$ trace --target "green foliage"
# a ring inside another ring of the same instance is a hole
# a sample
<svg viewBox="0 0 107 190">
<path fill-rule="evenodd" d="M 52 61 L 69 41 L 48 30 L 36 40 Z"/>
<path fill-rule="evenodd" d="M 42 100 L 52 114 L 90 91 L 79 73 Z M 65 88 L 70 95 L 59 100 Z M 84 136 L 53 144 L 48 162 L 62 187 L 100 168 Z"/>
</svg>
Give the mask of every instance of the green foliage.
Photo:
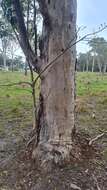
<svg viewBox="0 0 107 190">
<path fill-rule="evenodd" d="M 86 58 L 87 58 L 85 53 L 80 53 L 78 58 L 78 62 L 77 69 L 80 71 L 84 71 L 86 68 Z"/>
<path fill-rule="evenodd" d="M 100 64 L 100 66 L 103 72 L 105 64 L 107 64 L 107 41 L 102 37 L 95 37 L 97 38 L 93 38 L 93 39 L 88 42 L 90 43 L 88 43 L 91 48 L 91 52 L 93 52 L 99 60 Z"/>
<path fill-rule="evenodd" d="M 23 17 L 24 23 L 26 29 L 27 35 L 29 39 L 30 44 L 35 53 L 38 53 L 37 48 L 39 49 L 39 43 L 38 45 L 40 31 L 40 27 L 36 26 L 38 25 L 38 21 L 40 23 L 42 19 L 40 12 L 40 10 L 38 4 L 36 0 L 20 0 L 21 9 Z M 20 38 L 20 34 L 18 26 L 18 21 L 16 15 L 15 9 L 14 6 L 14 2 L 13 4 L 12 0 L 2 0 L 2 4 L 1 2 L 3 12 L 5 17 L 11 25 L 13 30 L 17 36 L 19 40 Z"/>
<path fill-rule="evenodd" d="M 3 42 L 4 40 L 8 41 L 14 39 L 16 38 L 14 37 L 12 29 L 10 25 L 1 13 L 0 16 L 0 38 Z"/>
<path fill-rule="evenodd" d="M 106 72 L 107 70 L 107 41 L 102 37 L 97 37 L 95 38 L 94 38 L 90 40 L 89 40 L 88 44 L 91 49 L 89 52 L 84 53 L 80 53 L 78 56 L 78 63 L 77 67 L 78 71 L 86 71 L 87 69 L 87 60 L 88 62 L 88 70 L 91 71 L 92 71 L 92 67 L 93 65 L 93 69 L 95 72 L 99 71 Z M 93 64 L 93 59 L 94 61 L 94 67 Z"/>
<path fill-rule="evenodd" d="M 11 24 L 13 16 L 13 11 L 12 0 L 2 0 L 1 2 L 1 6 L 3 10 L 5 16 Z"/>
<path fill-rule="evenodd" d="M 92 51 L 98 54 L 99 55 L 105 56 L 104 55 L 107 50 L 107 41 L 102 37 L 97 37 L 95 38 L 94 38 L 88 42 L 89 46 L 91 47 L 91 51 Z"/>
<path fill-rule="evenodd" d="M 87 69 L 87 60 L 88 62 L 88 71 L 92 71 L 92 66 L 93 56 L 92 56 L 90 51 L 85 53 L 80 53 L 78 56 L 77 71 L 86 71 Z M 95 66 L 93 67 L 95 67 L 94 71 L 98 71 L 98 68 L 97 61 L 95 58 Z"/>
<path fill-rule="evenodd" d="M 24 69 L 24 63 L 22 59 L 22 56 L 18 56 L 16 57 L 12 60 L 13 64 L 13 70 L 15 71 L 19 71 L 21 69 L 25 70 Z M 11 66 L 11 65 L 10 64 L 10 66 Z M 10 67 L 10 69 L 11 69 L 11 68 Z"/>
</svg>

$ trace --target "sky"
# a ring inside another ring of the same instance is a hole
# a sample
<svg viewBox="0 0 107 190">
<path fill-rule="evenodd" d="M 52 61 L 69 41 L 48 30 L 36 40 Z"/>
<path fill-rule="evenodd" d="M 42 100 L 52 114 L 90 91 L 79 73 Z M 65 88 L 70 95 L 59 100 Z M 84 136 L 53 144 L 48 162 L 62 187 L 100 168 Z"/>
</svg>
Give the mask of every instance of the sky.
<svg viewBox="0 0 107 190">
<path fill-rule="evenodd" d="M 86 26 L 86 28 L 79 33 L 79 37 L 80 35 L 81 37 L 88 33 L 91 33 L 97 30 L 101 24 L 106 23 L 107 25 L 107 0 L 77 0 L 77 25 L 81 27 L 82 26 Z M 89 48 L 87 44 L 86 46 L 86 42 L 82 42 L 78 44 L 77 45 L 77 52 L 85 52 L 89 50 Z M 99 36 L 104 37 L 107 41 L 107 29 L 101 33 L 99 33 Z M 20 50 L 19 53 L 20 55 Z"/>
<path fill-rule="evenodd" d="M 107 0 L 77 0 L 78 7 L 77 12 L 77 25 L 80 26 L 87 26 L 85 27 L 87 28 L 80 32 L 80 36 L 84 36 L 84 34 L 90 33 L 94 31 L 98 30 L 98 29 L 100 25 L 106 23 L 107 25 Z M 84 52 L 89 50 L 88 46 L 83 42 L 82 42 L 77 45 L 77 51 L 80 52 Z M 106 40 L 107 38 L 107 29 L 101 33 L 99 33 L 99 36 L 103 36 Z"/>
</svg>

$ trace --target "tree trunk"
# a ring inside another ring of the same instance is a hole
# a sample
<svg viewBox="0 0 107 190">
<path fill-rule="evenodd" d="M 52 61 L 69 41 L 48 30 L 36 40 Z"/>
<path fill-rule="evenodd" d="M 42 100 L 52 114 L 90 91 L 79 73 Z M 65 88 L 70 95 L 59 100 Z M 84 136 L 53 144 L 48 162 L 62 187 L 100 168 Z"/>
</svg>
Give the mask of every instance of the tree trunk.
<svg viewBox="0 0 107 190">
<path fill-rule="evenodd" d="M 28 63 L 26 59 L 25 66 L 24 75 L 27 76 L 27 71 Z"/>
<path fill-rule="evenodd" d="M 85 70 L 85 64 L 83 64 L 83 68 L 82 72 L 86 71 Z"/>
<path fill-rule="evenodd" d="M 14 69 L 14 61 L 13 50 L 12 50 L 11 63 L 11 70 L 13 73 Z"/>
<path fill-rule="evenodd" d="M 3 64 L 5 71 L 6 69 L 6 48 L 4 46 L 3 53 Z"/>
<path fill-rule="evenodd" d="M 104 63 L 103 73 L 106 73 L 107 69 L 107 63 Z"/>
<path fill-rule="evenodd" d="M 97 59 L 99 71 L 101 74 L 102 70 L 102 67 L 101 62 L 99 56 Z"/>
<path fill-rule="evenodd" d="M 86 67 L 86 71 L 88 72 L 89 62 L 89 57 L 87 55 Z"/>
<path fill-rule="evenodd" d="M 3 61 L 4 69 L 6 69 L 6 52 L 4 52 L 3 55 Z"/>
<path fill-rule="evenodd" d="M 93 56 L 92 68 L 92 72 L 94 72 L 95 60 L 95 53 Z"/>
<path fill-rule="evenodd" d="M 39 133 L 39 142 L 38 147 L 33 153 L 34 158 L 38 149 L 40 154 L 40 150 L 47 152 L 46 157 L 44 154 L 46 160 L 51 159 L 58 163 L 60 159 L 69 159 L 70 152 L 72 148 L 72 134 L 74 127 L 74 97 L 75 85 L 74 81 L 75 71 L 76 53 L 76 49 L 75 45 L 70 49 L 54 63 L 52 67 L 47 70 L 42 76 L 41 81 L 40 106 L 39 115 L 39 127 L 38 125 Z M 46 1 L 39 0 L 40 6 L 44 21 L 43 22 L 42 47 L 41 57 L 42 61 L 42 69 L 50 62 L 62 52 L 65 50 L 71 40 L 73 40 L 72 43 L 75 43 L 76 39 L 76 8 L 77 10 L 76 0 L 45 0 Z"/>
</svg>

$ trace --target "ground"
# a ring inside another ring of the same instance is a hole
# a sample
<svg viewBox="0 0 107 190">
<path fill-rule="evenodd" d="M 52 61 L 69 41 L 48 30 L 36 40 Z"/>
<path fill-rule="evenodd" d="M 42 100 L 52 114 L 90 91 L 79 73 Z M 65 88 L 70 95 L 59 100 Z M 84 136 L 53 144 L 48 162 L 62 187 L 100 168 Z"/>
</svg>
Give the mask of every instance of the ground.
<svg viewBox="0 0 107 190">
<path fill-rule="evenodd" d="M 76 112 L 76 122 L 77 130 L 76 139 L 74 143 L 74 154 L 72 157 L 72 162 L 62 167 L 58 166 L 53 168 L 52 172 L 48 172 L 41 170 L 39 166 L 38 167 L 34 161 L 31 162 L 31 156 L 30 147 L 28 148 L 25 146 L 30 138 L 32 126 L 32 103 L 31 90 L 28 86 L 24 85 L 11 87 L 4 87 L 0 86 L 0 190 L 68 190 L 72 189 L 91 190 L 107 190 L 107 138 L 106 132 L 104 137 L 95 142 L 92 147 L 88 147 L 88 141 L 93 138 L 107 130 L 107 75 L 104 75 L 96 73 L 77 73 L 77 89 Z M 22 81 L 30 81 L 30 76 L 25 77 L 22 73 L 0 72 L 0 85 L 5 84 Z M 38 100 L 39 85 L 36 88 L 37 96 Z"/>
</svg>

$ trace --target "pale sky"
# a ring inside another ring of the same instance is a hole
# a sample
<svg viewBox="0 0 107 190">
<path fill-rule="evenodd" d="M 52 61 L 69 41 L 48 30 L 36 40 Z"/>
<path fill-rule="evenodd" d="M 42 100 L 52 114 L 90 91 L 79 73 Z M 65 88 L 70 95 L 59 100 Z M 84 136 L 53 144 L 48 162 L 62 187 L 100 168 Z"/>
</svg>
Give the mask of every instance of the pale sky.
<svg viewBox="0 0 107 190">
<path fill-rule="evenodd" d="M 78 4 L 78 10 L 77 25 L 80 26 L 84 26 L 88 27 L 79 34 L 82 36 L 87 33 L 94 32 L 92 31 L 98 30 L 99 26 L 104 23 L 106 23 L 107 25 L 107 0 L 77 0 Z M 81 43 L 77 45 L 77 48 L 78 52 L 83 52 L 88 50 L 88 47 L 84 44 L 86 43 L 82 42 Z M 107 28 L 106 30 L 99 34 L 99 36 L 102 36 L 107 39 Z"/>
<path fill-rule="evenodd" d="M 80 26 L 86 26 L 86 29 L 80 32 L 80 36 L 84 36 L 85 34 L 90 33 L 94 31 L 98 30 L 99 26 L 104 23 L 106 23 L 107 25 L 107 0 L 77 0 L 78 7 L 77 12 L 77 25 Z M 77 45 L 77 49 L 78 53 L 81 52 L 85 52 L 89 50 L 88 45 L 87 47 L 86 42 L 82 42 L 78 44 Z M 103 36 L 106 40 L 107 38 L 107 28 L 106 30 L 99 34 L 99 36 Z M 18 51 L 19 55 L 20 54 L 19 52 L 21 51 Z"/>
</svg>

